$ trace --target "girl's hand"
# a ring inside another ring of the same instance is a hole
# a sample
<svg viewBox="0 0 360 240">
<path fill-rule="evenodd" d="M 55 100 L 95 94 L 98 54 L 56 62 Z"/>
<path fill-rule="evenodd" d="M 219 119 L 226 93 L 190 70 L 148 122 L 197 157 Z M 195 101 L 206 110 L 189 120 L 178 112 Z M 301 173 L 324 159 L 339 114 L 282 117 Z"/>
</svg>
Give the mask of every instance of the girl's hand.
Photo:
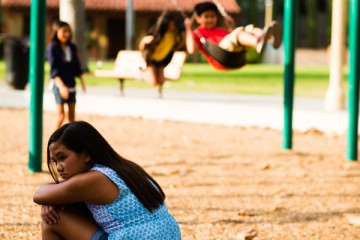
<svg viewBox="0 0 360 240">
<path fill-rule="evenodd" d="M 187 29 L 191 29 L 193 24 L 193 18 L 185 18 L 184 23 L 185 28 Z"/>
<path fill-rule="evenodd" d="M 153 41 L 154 37 L 153 35 L 149 35 L 144 37 L 143 37 L 140 42 L 139 46 L 139 50 L 142 51 L 146 48 L 145 47 Z"/>
<path fill-rule="evenodd" d="M 80 81 L 83 92 L 86 93 L 86 86 L 85 82 L 83 78 L 83 76 L 78 77 L 80 78 Z"/>
<path fill-rule="evenodd" d="M 86 85 L 84 84 L 82 84 L 82 89 L 85 94 L 86 92 Z"/>
<path fill-rule="evenodd" d="M 67 100 L 69 97 L 69 92 L 67 87 L 65 86 L 61 86 L 59 89 L 60 95 L 63 99 Z"/>
<path fill-rule="evenodd" d="M 143 39 L 145 45 L 149 44 L 153 41 L 154 37 L 153 35 L 148 35 L 150 36 L 145 36 Z"/>
<path fill-rule="evenodd" d="M 56 207 L 52 205 L 42 205 L 41 210 L 41 217 L 44 222 L 48 224 L 55 224 L 59 221 L 60 217 L 60 216 L 57 211 L 58 211 L 57 207 Z"/>
</svg>

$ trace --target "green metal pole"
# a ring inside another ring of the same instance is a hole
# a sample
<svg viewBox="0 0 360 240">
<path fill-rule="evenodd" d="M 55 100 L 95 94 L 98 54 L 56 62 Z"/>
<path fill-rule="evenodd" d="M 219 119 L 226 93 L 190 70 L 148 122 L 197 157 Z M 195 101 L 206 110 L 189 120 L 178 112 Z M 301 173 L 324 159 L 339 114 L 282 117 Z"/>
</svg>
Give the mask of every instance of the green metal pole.
<svg viewBox="0 0 360 240">
<path fill-rule="evenodd" d="M 284 31 L 283 35 L 284 43 L 284 119 L 283 142 L 283 149 L 292 149 L 292 123 L 293 109 L 294 87 L 294 81 L 295 73 L 294 75 L 295 51 L 297 16 L 298 0 L 284 0 Z"/>
<path fill-rule="evenodd" d="M 360 9 L 360 0 L 350 0 L 349 26 L 349 52 L 350 56 L 349 63 L 349 74 L 348 78 L 349 82 L 349 116 L 348 139 L 348 152 L 347 154 L 348 160 L 357 160 L 358 150 L 358 125 L 359 103 L 359 92 L 360 70 L 359 66 L 360 62 L 360 19 L 359 15 Z"/>
<path fill-rule="evenodd" d="M 30 42 L 29 79 L 31 92 L 30 105 L 30 117 L 29 150 L 29 158 L 28 169 L 32 172 L 40 172 L 42 163 L 42 128 L 43 98 L 43 92 L 44 88 L 43 84 L 44 78 L 44 63 L 45 41 L 45 29 L 46 7 L 46 0 L 31 0 L 31 7 L 30 30 Z"/>
</svg>

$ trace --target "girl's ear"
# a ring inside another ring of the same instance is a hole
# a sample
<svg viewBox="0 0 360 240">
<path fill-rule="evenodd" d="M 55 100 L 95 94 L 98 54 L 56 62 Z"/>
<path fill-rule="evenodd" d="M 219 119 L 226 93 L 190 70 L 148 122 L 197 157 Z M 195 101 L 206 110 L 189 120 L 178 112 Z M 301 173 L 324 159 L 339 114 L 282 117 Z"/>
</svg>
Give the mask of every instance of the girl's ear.
<svg viewBox="0 0 360 240">
<path fill-rule="evenodd" d="M 84 159 L 84 162 L 87 163 L 91 162 L 91 160 L 92 160 L 90 155 L 88 153 L 84 151 L 82 154 Z"/>
</svg>

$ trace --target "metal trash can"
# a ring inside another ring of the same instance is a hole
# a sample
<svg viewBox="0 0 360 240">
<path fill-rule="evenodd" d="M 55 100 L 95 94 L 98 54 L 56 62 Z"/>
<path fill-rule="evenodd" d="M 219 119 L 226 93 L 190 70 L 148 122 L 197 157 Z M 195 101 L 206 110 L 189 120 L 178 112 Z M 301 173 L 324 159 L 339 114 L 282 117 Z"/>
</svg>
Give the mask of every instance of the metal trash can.
<svg viewBox="0 0 360 240">
<path fill-rule="evenodd" d="M 11 86 L 15 89 L 24 90 L 28 82 L 29 66 L 29 39 L 25 37 L 5 36 L 4 38 L 3 36 L 4 57 L 5 62 L 6 66 L 5 77 L 5 81 Z"/>
</svg>

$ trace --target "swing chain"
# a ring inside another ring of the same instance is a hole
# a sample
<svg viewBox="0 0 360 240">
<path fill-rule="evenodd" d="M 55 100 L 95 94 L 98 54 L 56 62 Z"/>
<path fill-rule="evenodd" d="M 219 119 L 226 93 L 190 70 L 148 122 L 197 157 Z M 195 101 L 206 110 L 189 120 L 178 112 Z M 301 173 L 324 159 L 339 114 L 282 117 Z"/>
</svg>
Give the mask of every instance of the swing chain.
<svg viewBox="0 0 360 240">
<path fill-rule="evenodd" d="M 188 17 L 187 16 L 184 11 L 179 4 L 177 0 L 172 0 L 172 2 L 173 4 L 180 13 L 184 19 Z"/>
<path fill-rule="evenodd" d="M 229 16 L 225 9 L 222 5 L 218 0 L 213 0 L 214 3 L 217 7 L 220 13 L 223 17 L 227 17 Z"/>
</svg>

